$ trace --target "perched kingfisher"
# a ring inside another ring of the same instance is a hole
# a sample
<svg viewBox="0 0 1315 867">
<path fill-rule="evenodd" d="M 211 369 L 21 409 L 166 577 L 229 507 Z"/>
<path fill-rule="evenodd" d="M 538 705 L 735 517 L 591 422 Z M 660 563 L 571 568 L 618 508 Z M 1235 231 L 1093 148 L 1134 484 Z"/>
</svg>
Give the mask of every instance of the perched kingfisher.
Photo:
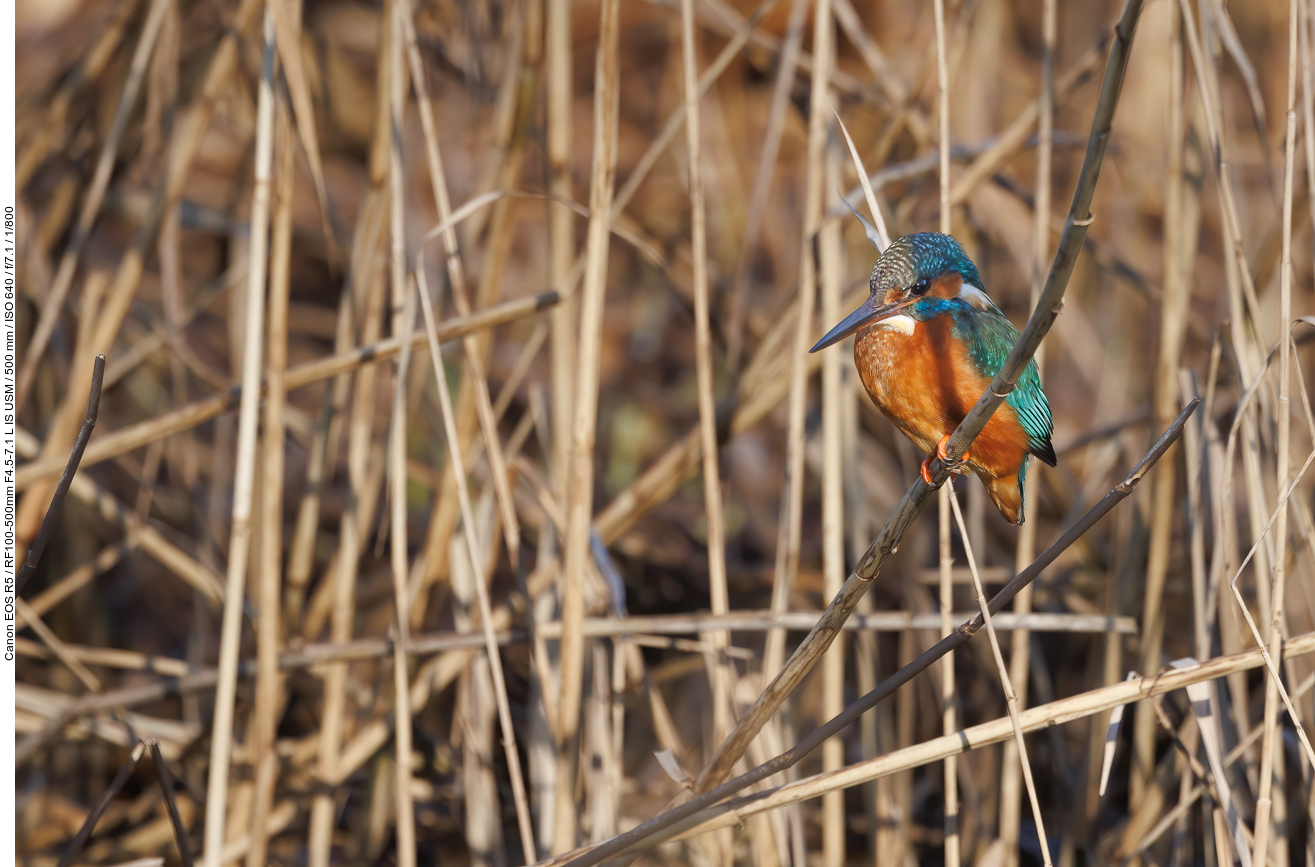
<svg viewBox="0 0 1315 867">
<path fill-rule="evenodd" d="M 893 242 L 877 262 L 870 276 L 870 298 L 825 335 L 810 351 L 815 352 L 858 332 L 854 350 L 856 367 L 866 391 L 878 408 L 922 451 L 929 454 L 920 470 L 929 485 L 931 453 L 946 461 L 945 446 L 951 434 L 989 386 L 1020 334 L 986 294 L 976 267 L 953 236 L 937 233 L 916 233 Z M 1056 457 L 1051 441 L 1052 416 L 1035 361 L 1030 360 L 1018 383 L 964 455 L 959 473 L 969 469 L 981 479 L 1001 514 L 1014 525 L 1024 522 L 1024 481 L 1030 454 L 1055 467 Z"/>
</svg>

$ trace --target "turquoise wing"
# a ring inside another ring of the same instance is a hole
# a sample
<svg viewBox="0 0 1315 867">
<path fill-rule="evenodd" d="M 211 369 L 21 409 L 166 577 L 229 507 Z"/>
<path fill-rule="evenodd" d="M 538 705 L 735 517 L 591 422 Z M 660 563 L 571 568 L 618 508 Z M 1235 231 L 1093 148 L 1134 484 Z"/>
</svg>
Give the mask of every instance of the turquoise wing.
<svg viewBox="0 0 1315 867">
<path fill-rule="evenodd" d="M 988 377 L 993 377 L 1000 369 L 1019 336 L 1019 332 L 997 308 L 985 311 L 972 310 L 965 304 L 962 312 L 956 316 L 956 330 L 969 344 L 973 361 L 978 370 Z M 1053 426 L 1049 404 L 1041 385 L 1038 368 L 1034 360 L 1030 360 L 1015 388 L 1006 399 L 1029 437 L 1028 451 L 1051 466 L 1055 466 L 1057 459 L 1051 441 Z"/>
</svg>

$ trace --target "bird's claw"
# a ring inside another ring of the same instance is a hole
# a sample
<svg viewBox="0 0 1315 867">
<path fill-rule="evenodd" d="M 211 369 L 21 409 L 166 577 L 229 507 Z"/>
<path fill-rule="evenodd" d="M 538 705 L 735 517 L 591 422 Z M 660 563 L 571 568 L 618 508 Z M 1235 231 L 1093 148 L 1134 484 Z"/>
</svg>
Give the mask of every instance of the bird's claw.
<svg viewBox="0 0 1315 867">
<path fill-rule="evenodd" d="M 962 458 L 956 462 L 951 460 L 946 450 L 950 435 L 945 435 L 938 444 L 935 451 L 935 456 L 954 473 L 963 473 L 962 465 L 969 460 L 969 453 L 965 452 Z M 934 484 L 931 472 L 931 465 L 932 456 L 928 456 L 922 463 L 920 470 L 921 477 L 929 486 Z"/>
</svg>

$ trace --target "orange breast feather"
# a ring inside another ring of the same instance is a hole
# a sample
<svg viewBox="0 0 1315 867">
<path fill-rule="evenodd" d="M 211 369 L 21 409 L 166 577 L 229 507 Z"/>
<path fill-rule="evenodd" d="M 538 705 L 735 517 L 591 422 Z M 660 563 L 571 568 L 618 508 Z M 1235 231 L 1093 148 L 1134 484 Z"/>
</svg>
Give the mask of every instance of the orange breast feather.
<svg viewBox="0 0 1315 867">
<path fill-rule="evenodd" d="M 897 330 L 874 327 L 859 333 L 855 346 L 855 363 L 865 388 L 877 407 L 924 452 L 930 455 L 944 436 L 949 436 L 988 387 L 991 379 L 978 372 L 962 343 L 952 338 L 952 319 L 944 316 L 916 324 L 911 335 Z M 1008 404 L 1001 405 L 970 448 L 970 469 L 992 477 L 1016 476 L 1026 452 L 1027 435 Z"/>
</svg>

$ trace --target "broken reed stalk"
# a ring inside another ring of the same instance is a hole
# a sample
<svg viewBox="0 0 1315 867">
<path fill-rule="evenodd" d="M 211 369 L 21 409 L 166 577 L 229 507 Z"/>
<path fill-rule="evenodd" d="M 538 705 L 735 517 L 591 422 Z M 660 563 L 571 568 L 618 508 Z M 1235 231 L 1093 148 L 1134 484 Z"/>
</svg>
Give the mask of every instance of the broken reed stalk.
<svg viewBox="0 0 1315 867">
<path fill-rule="evenodd" d="M 193 867 L 193 859 L 190 847 L 190 841 L 186 827 L 181 818 L 173 789 L 173 779 L 156 740 L 152 738 L 145 741 L 149 748 L 169 820 L 174 836 L 182 867 Z"/>
<path fill-rule="evenodd" d="M 1297 0 L 1289 0 L 1288 73 L 1280 277 L 1279 390 L 1276 409 L 1277 441 L 1277 491 L 1284 491 L 1289 485 L 1291 440 L 1290 357 L 1292 313 L 1292 217 L 1297 125 L 1298 31 L 1302 27 Z M 1278 735 L 1278 680 L 1270 677 L 1266 682 L 1260 772 L 1255 817 L 1253 863 L 1263 864 L 1268 853 L 1271 792 L 1276 761 L 1275 748 Z M 1273 571 L 1268 638 L 1270 658 L 1282 658 L 1282 651 L 1286 581 L 1288 507 L 1286 497 L 1278 505 L 1275 520 L 1275 556 L 1271 565 Z M 1293 714 L 1293 720 L 1300 731 L 1300 720 Z M 1307 137 L 1315 133 L 1308 129 Z"/>
<path fill-rule="evenodd" d="M 110 180 L 118 148 L 131 114 L 166 12 L 171 7 L 167 0 L 152 0 L 108 133 L 103 144 L 77 220 L 61 258 L 54 281 L 43 303 L 37 324 L 32 334 L 17 375 L 14 413 L 22 409 L 35 372 L 57 323 L 72 283 L 81 254 L 97 218 Z"/>
<path fill-rule="evenodd" d="M 394 391 L 387 454 L 391 517 L 389 547 L 397 631 L 393 657 L 394 687 L 394 756 L 393 769 L 397 867 L 415 867 L 417 858 L 415 813 L 412 795 L 412 711 L 410 692 L 407 514 L 407 392 L 411 345 L 404 342 L 394 369 Z M 391 329 L 394 335 L 410 335 L 414 326 L 416 298 L 409 290 L 406 266 L 406 231 L 405 168 L 402 145 L 404 125 L 406 85 L 402 56 L 406 46 L 403 21 L 409 16 L 405 0 L 394 0 L 384 5 L 385 26 L 390 28 L 387 57 L 390 140 L 388 170 L 390 212 L 389 216 Z M 277 5 L 285 0 L 266 0 Z"/>
<path fill-rule="evenodd" d="M 950 462 L 932 461 L 933 478 L 937 486 L 943 483 L 996 408 L 1011 393 L 1031 357 L 1059 313 L 1065 289 L 1092 220 L 1090 206 L 1101 167 L 1130 52 L 1134 30 L 1142 8 L 1142 0 L 1129 0 L 1116 28 L 1105 75 L 1073 201 L 1041 301 L 991 385 L 952 435 L 947 447 Z M 909 489 L 821 620 L 739 723 L 701 773 L 695 789 L 702 793 L 724 779 L 751 739 L 810 670 L 864 594 L 885 558 L 897 547 L 935 489 L 918 478 Z"/>
<path fill-rule="evenodd" d="M 105 367 L 105 354 L 98 354 L 94 359 L 90 382 L 89 396 L 84 420 L 64 469 L 63 474 L 55 490 L 37 536 L 28 550 L 14 580 L 14 596 L 20 597 L 26 584 L 34 573 L 58 522 L 64 501 L 82 460 L 98 415 Z"/>
<path fill-rule="evenodd" d="M 838 734 L 858 720 L 861 716 L 944 657 L 945 653 L 965 645 L 984 625 L 984 617 L 979 613 L 847 708 L 844 712 L 806 736 L 787 752 L 636 827 L 594 848 L 574 853 L 575 857 L 558 859 L 555 863 L 565 863 L 573 867 L 588 867 L 633 848 L 646 849 L 659 844 L 677 832 L 671 829 L 688 827 L 691 817 L 754 784 L 794 765 L 829 738 Z M 990 602 L 989 609 L 994 616 L 1014 598 L 1019 590 L 1033 581 L 1066 550 L 1134 491 L 1149 470 L 1182 434 L 1184 426 L 1200 402 L 1193 400 L 1123 481 L 1068 529 L 1027 568 L 1007 584 Z"/>
<path fill-rule="evenodd" d="M 222 867 L 231 754 L 234 735 L 234 713 L 242 620 L 251 540 L 263 341 L 268 247 L 270 179 L 273 158 L 275 53 L 273 11 L 267 7 L 264 20 L 262 65 L 257 102 L 256 150 L 251 212 L 250 250 L 243 349 L 243 388 L 239 411 L 237 448 L 227 576 L 220 634 L 218 680 L 214 712 L 206 799 L 203 859 L 205 867 Z"/>
<path fill-rule="evenodd" d="M 1037 165 L 1033 209 L 1032 264 L 1030 302 L 1033 307 L 1039 304 L 1048 263 L 1051 223 L 1053 134 L 1055 98 L 1054 59 L 1057 30 L 1056 0 L 1044 0 L 1042 15 L 1041 77 L 1037 106 Z M 1020 818 L 1019 775 L 1024 757 L 1016 754 L 1015 742 L 1007 741 L 1003 748 L 1000 789 L 999 838 L 1004 842 L 1006 867 L 1017 867 Z M 1031 655 L 1030 636 L 1024 629 L 1012 634 L 1009 676 L 1017 697 L 1025 709 L 1027 702 Z M 1015 551 L 1015 569 L 1023 569 L 1035 556 L 1039 520 L 1035 519 L 1019 527 Z M 1023 483 L 1022 500 L 1039 513 L 1041 463 L 1034 462 L 1032 470 Z M 1032 608 L 1032 590 L 1029 586 L 1015 599 L 1014 612 L 1028 614 Z M 1046 347 L 1042 344 L 1033 355 L 1039 374 L 1044 374 Z M 1153 429 L 1160 429 L 1170 422 L 1167 418 L 1159 421 Z"/>
<path fill-rule="evenodd" d="M 113 799 L 128 781 L 146 750 L 146 743 L 139 741 L 97 802 L 89 812 L 81 827 L 59 860 L 57 867 L 69 867 L 77 856 L 103 813 Z"/>
<path fill-rule="evenodd" d="M 462 535 L 470 563 L 472 580 L 478 604 L 485 649 L 495 690 L 495 697 L 521 840 L 528 861 L 535 851 L 534 836 L 507 694 L 505 681 L 493 623 L 493 612 L 488 596 L 483 558 L 478 545 L 474 513 L 471 506 L 451 395 L 442 360 L 440 343 L 437 337 L 433 307 L 424 273 L 422 257 L 417 255 L 414 273 L 421 304 L 431 359 L 434 369 L 450 460 L 455 470 L 454 477 L 465 531 Z"/>
<path fill-rule="evenodd" d="M 958 527 L 973 581 L 973 585 L 987 632 L 993 657 L 1005 696 L 1008 715 L 1013 727 L 1014 739 L 1018 752 L 1018 758 L 1037 830 L 1044 866 L 1051 867 L 1050 849 L 1032 774 L 1031 767 L 1019 718 L 1018 700 L 1002 655 L 998 638 L 992 622 L 990 607 L 987 602 L 969 536 L 958 501 L 951 487 L 947 486 L 949 500 Z"/>
<path fill-rule="evenodd" d="M 937 76 L 937 133 L 939 164 L 939 231 L 944 234 L 951 234 L 952 214 L 950 198 L 950 183 L 949 73 L 946 53 L 944 0 L 935 0 L 933 7 Z M 951 632 L 950 613 L 953 609 L 950 503 L 953 482 L 938 490 L 940 577 L 939 589 L 943 638 Z M 943 769 L 944 801 L 944 860 L 947 867 L 959 867 L 961 860 L 960 851 L 957 758 L 946 758 Z M 943 735 L 956 731 L 954 654 L 946 654 L 941 666 L 941 687 Z M 875 208 L 869 180 L 864 173 L 859 176 L 871 208 Z"/>
<path fill-rule="evenodd" d="M 555 732 L 558 742 L 553 853 L 566 851 L 575 846 L 577 822 L 575 803 L 576 762 L 585 647 L 578 628 L 584 613 L 584 583 L 590 560 L 589 539 L 592 521 L 594 457 L 598 402 L 603 302 L 605 295 L 609 241 L 608 223 L 617 162 L 617 117 L 619 89 L 619 0 L 602 0 L 599 13 L 599 40 L 595 68 L 594 127 L 590 208 L 578 329 L 578 351 L 573 399 L 573 424 L 567 489 L 561 614 L 563 632 L 559 647 L 559 717 Z"/>
<path fill-rule="evenodd" d="M 695 353 L 700 433 L 703 459 L 703 478 L 711 611 L 716 615 L 729 612 L 725 555 L 725 539 L 718 446 L 708 282 L 706 212 L 703 174 L 696 43 L 693 0 L 681 0 L 681 21 L 686 140 L 688 149 L 694 303 L 695 309 Z M 713 704 L 713 737 L 718 742 L 728 734 L 733 720 L 731 670 L 723 652 L 730 642 L 729 633 L 716 629 L 707 636 L 715 651 L 710 655 Z"/>
</svg>

